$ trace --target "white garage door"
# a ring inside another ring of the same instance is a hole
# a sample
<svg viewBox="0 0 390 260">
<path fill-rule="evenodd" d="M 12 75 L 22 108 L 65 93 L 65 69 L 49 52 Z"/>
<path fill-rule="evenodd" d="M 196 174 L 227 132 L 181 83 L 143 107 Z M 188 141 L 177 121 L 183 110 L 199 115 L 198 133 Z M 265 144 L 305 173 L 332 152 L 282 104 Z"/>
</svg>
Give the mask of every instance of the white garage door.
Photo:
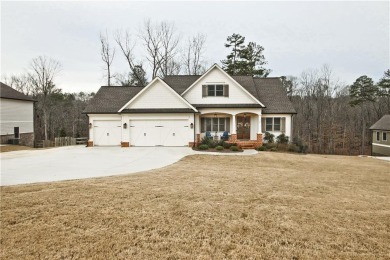
<svg viewBox="0 0 390 260">
<path fill-rule="evenodd" d="M 138 146 L 187 146 L 191 136 L 191 130 L 188 124 L 188 120 L 131 120 L 129 126 L 130 124 L 130 141 L 131 145 Z"/>
<path fill-rule="evenodd" d="M 120 145 L 121 141 L 121 121 L 117 120 L 119 121 L 94 121 L 94 145 L 99 146 L 113 146 Z"/>
</svg>

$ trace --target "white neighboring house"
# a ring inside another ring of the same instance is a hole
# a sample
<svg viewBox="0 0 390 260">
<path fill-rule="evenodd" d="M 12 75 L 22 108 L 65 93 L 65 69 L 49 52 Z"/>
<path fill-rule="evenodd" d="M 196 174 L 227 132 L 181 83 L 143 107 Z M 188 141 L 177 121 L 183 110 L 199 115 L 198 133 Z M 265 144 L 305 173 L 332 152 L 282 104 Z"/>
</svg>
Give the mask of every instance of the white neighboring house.
<svg viewBox="0 0 390 260">
<path fill-rule="evenodd" d="M 0 96 L 0 110 L 1 115 L 0 120 L 1 142 L 3 144 L 7 143 L 18 144 L 33 147 L 34 145 L 34 116 L 33 112 L 34 100 L 30 97 L 14 89 L 7 85 L 1 83 Z"/>
<path fill-rule="evenodd" d="M 264 133 L 269 132 L 277 136 L 283 133 L 291 138 L 292 130 L 292 118 L 296 113 L 283 88 L 281 78 L 258 78 L 250 76 L 230 76 L 216 64 L 200 76 L 188 75 L 168 76 L 163 79 L 157 77 L 145 87 L 122 87 L 105 86 L 101 87 L 84 111 L 89 117 L 89 146 L 120 146 L 124 147 L 133 146 L 192 146 L 197 143 L 205 136 L 210 136 L 215 139 L 226 139 L 241 146 L 252 147 L 261 145 Z"/>
</svg>

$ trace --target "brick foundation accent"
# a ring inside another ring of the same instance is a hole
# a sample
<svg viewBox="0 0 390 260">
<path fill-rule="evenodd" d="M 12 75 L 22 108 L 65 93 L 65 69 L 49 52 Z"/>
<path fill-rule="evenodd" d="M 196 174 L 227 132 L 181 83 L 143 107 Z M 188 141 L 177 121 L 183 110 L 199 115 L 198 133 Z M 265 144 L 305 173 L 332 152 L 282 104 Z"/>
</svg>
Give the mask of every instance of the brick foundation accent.
<svg viewBox="0 0 390 260">
<path fill-rule="evenodd" d="M 195 146 L 195 142 L 189 142 L 188 147 L 194 147 Z"/>
<path fill-rule="evenodd" d="M 237 142 L 237 134 L 232 134 L 230 138 L 230 141 L 233 142 Z"/>
<path fill-rule="evenodd" d="M 121 147 L 124 147 L 122 148 L 126 147 L 130 147 L 130 146 L 129 142 L 121 142 Z"/>
<path fill-rule="evenodd" d="M 87 143 L 87 147 L 93 147 L 93 141 L 88 141 Z"/>
<path fill-rule="evenodd" d="M 199 143 L 200 143 L 201 138 L 200 140 L 200 134 L 196 134 L 196 142 Z"/>
<path fill-rule="evenodd" d="M 263 137 L 261 133 L 259 134 L 257 134 L 257 140 L 259 143 L 260 141 L 262 145 L 263 140 Z"/>
</svg>

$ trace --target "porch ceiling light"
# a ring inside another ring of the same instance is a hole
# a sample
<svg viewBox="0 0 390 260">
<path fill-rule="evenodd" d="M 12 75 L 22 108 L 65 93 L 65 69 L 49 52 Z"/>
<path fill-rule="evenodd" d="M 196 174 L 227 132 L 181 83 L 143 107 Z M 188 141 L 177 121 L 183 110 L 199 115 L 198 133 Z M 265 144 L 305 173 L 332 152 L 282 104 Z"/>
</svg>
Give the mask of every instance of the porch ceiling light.
<svg viewBox="0 0 390 260">
<path fill-rule="evenodd" d="M 92 128 L 92 123 L 89 123 L 89 128 Z"/>
<path fill-rule="evenodd" d="M 124 123 L 123 126 L 124 129 L 127 129 L 127 123 Z"/>
</svg>

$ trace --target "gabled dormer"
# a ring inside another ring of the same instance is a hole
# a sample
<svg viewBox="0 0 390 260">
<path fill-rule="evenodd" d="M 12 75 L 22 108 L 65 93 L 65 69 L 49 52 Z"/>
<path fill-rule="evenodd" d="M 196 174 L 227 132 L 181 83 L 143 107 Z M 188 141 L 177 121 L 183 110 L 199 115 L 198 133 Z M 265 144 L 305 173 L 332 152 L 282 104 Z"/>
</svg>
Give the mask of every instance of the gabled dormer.
<svg viewBox="0 0 390 260">
<path fill-rule="evenodd" d="M 253 104 L 262 107 L 264 106 L 242 86 L 223 70 L 222 68 L 215 64 L 187 88 L 181 95 L 191 104 Z"/>
</svg>

